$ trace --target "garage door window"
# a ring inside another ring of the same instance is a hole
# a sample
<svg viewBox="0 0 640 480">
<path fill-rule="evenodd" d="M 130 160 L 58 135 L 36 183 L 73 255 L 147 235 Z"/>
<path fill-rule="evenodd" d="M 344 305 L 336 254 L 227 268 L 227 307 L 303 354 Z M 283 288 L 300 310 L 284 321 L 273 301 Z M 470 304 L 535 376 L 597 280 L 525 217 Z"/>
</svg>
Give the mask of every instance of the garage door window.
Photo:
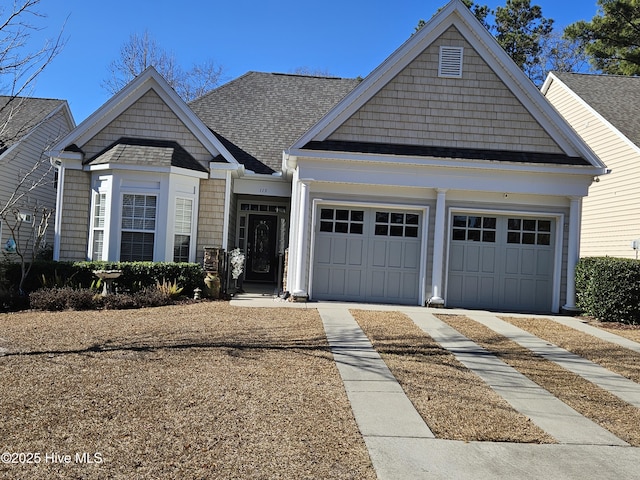
<svg viewBox="0 0 640 480">
<path fill-rule="evenodd" d="M 353 234 L 359 235 L 363 234 L 364 216 L 364 210 L 335 209 L 327 208 L 322 208 L 320 214 L 320 232 L 327 232 Z"/>
<path fill-rule="evenodd" d="M 418 232 L 419 218 L 418 214 L 394 212 L 375 211 L 375 236 L 382 236 L 403 237 L 418 238 Z"/>
<path fill-rule="evenodd" d="M 509 218 L 508 222 L 507 243 L 514 244 L 536 245 L 549 246 L 551 239 L 551 220 L 541 220 L 521 218 Z"/>
<path fill-rule="evenodd" d="M 489 243 L 495 243 L 496 239 L 496 217 L 456 215 L 453 218 L 453 240 L 469 241 L 473 241 Z"/>
</svg>

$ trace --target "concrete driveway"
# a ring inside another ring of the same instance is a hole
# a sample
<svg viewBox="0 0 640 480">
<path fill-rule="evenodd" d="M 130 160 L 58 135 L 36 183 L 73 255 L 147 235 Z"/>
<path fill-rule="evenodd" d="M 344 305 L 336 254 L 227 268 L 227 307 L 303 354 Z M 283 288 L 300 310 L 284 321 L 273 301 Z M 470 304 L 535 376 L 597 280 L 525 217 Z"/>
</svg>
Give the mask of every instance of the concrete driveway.
<svg viewBox="0 0 640 480">
<path fill-rule="evenodd" d="M 267 292 L 254 291 L 231 300 L 231 305 L 251 307 L 315 308 L 319 312 L 358 425 L 368 448 L 379 479 L 537 479 L 640 478 L 640 448 L 633 447 L 569 407 L 551 394 L 435 317 L 433 312 L 444 312 L 430 308 L 327 302 L 291 303 L 275 298 Z M 515 408 L 556 439 L 559 444 L 547 445 L 488 442 L 466 442 L 436 439 L 404 393 L 402 389 L 351 315 L 348 309 L 402 311 L 437 342 L 482 379 Z M 547 359 L 555 362 L 618 396 L 640 409 L 640 385 L 582 358 L 539 339 L 500 320 L 498 313 L 464 310 L 445 310 L 448 314 L 463 314 L 487 326 Z M 640 344 L 590 327 L 572 318 L 544 316 L 603 337 L 607 340 L 640 352 Z"/>
</svg>

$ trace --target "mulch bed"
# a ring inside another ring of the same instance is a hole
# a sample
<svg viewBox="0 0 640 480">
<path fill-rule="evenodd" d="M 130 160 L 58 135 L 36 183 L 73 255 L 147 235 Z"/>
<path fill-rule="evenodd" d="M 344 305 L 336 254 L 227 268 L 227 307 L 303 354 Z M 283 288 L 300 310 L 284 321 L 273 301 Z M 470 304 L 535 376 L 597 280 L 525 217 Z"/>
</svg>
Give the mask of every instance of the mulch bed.
<svg viewBox="0 0 640 480">
<path fill-rule="evenodd" d="M 353 310 L 352 314 L 403 388 L 405 392 L 436 437 L 443 439 L 470 441 L 491 441 L 545 443 L 555 443 L 555 440 L 514 409 L 477 376 L 455 359 L 454 355 L 441 347 L 402 313 Z"/>
<path fill-rule="evenodd" d="M 0 361 L 0 452 L 39 453 L 40 464 L 0 464 L 0 476 L 7 478 L 227 478 L 319 478 L 372 479 L 376 477 L 325 338 L 321 320 L 315 310 L 268 309 L 234 308 L 221 301 L 128 311 L 42 313 L 32 312 L 0 315 Z M 77 463 L 75 453 L 86 453 L 100 464 Z M 57 454 L 60 461 L 70 454 L 70 464 L 46 462 L 46 454 Z"/>
</svg>

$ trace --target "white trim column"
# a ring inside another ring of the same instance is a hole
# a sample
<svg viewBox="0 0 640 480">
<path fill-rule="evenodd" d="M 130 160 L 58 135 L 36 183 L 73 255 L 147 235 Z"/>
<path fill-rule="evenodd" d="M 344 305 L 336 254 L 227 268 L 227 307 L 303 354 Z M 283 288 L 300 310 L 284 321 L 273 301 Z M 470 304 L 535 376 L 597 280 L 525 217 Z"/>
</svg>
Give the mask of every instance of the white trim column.
<svg viewBox="0 0 640 480">
<path fill-rule="evenodd" d="M 295 259 L 295 273 L 294 284 L 292 294 L 295 298 L 308 297 L 308 292 L 305 284 L 307 261 L 308 224 L 309 206 L 309 184 L 302 181 L 298 183 L 299 191 L 299 205 L 297 219 L 297 231 L 295 248 L 296 252 Z"/>
<path fill-rule="evenodd" d="M 582 210 L 582 197 L 570 197 L 569 232 L 567 260 L 566 281 L 567 285 L 566 290 L 566 303 L 563 307 L 563 310 L 571 312 L 577 311 L 576 302 L 575 269 L 579 260 L 581 216 Z"/>
<path fill-rule="evenodd" d="M 443 289 L 443 272 L 445 245 L 446 231 L 445 225 L 446 213 L 445 205 L 446 203 L 446 189 L 437 189 L 437 195 L 435 215 L 434 241 L 433 246 L 432 279 L 432 290 L 431 295 L 427 302 L 427 306 L 439 307 L 444 306 Z"/>
</svg>

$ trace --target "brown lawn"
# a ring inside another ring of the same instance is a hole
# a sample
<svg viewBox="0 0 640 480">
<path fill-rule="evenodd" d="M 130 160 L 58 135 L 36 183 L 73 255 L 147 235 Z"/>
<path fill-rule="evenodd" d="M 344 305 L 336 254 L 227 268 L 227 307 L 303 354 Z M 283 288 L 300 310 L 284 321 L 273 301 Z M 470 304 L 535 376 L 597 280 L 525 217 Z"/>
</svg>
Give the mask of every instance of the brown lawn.
<svg viewBox="0 0 640 480">
<path fill-rule="evenodd" d="M 0 358 L 0 452 L 22 452 L 40 455 L 16 457 L 16 461 L 39 460 L 39 464 L 0 464 L 0 478 L 306 478 L 376 478 L 366 448 L 355 423 L 345 391 L 327 345 L 319 315 L 313 310 L 233 308 L 222 301 L 130 311 L 38 313 L 32 312 L 0 315 L 0 346 L 9 352 Z M 86 464 L 87 457 L 102 463 Z M 76 462 L 76 452 L 85 463 Z"/>
</svg>

